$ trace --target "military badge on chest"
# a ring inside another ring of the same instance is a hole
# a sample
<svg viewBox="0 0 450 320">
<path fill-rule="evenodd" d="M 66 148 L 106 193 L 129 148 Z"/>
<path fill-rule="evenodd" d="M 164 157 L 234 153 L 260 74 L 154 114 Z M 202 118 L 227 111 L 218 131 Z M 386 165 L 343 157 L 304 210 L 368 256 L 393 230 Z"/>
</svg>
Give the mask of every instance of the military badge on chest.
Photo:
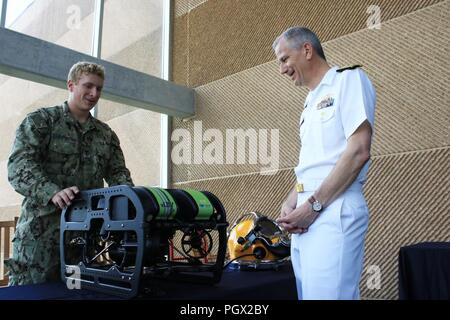
<svg viewBox="0 0 450 320">
<path fill-rule="evenodd" d="M 318 111 L 319 110 L 330 107 L 334 105 L 334 98 L 329 94 L 322 98 L 320 102 L 319 102 L 316 107 Z"/>
</svg>

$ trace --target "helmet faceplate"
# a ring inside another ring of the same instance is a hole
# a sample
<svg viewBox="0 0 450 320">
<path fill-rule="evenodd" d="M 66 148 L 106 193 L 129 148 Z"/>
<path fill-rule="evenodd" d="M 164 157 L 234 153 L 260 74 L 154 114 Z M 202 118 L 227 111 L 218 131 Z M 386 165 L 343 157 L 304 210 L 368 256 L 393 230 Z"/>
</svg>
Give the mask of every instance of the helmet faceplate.
<svg viewBox="0 0 450 320">
<path fill-rule="evenodd" d="M 256 212 L 252 212 L 242 216 L 234 225 L 230 230 L 228 240 L 228 247 L 230 260 L 234 260 L 238 263 L 242 264 L 257 263 L 267 263 L 279 261 L 284 259 L 290 255 L 290 241 L 289 237 L 279 226 L 276 222 L 263 215 Z"/>
</svg>

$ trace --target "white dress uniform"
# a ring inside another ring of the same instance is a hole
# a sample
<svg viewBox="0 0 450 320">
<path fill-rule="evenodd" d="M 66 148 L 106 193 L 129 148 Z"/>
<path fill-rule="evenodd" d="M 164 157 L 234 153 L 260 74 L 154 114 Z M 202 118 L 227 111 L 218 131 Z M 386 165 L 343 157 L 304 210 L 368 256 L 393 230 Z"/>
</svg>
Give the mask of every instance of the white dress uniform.
<svg viewBox="0 0 450 320">
<path fill-rule="evenodd" d="M 368 225 L 368 208 L 362 192 L 362 187 L 365 181 L 369 163 L 366 163 L 353 184 L 338 198 L 322 211 L 319 216 L 306 233 L 293 235 L 291 241 L 291 257 L 297 283 L 298 299 L 359 299 L 359 283 L 363 266 L 364 240 Z M 319 187 L 323 181 L 331 172 L 347 145 L 347 140 L 366 119 L 370 122 L 373 131 L 376 99 L 375 90 L 367 76 L 361 69 L 343 70 L 333 67 L 327 72 L 318 86 L 307 95 L 305 107 L 300 119 L 300 138 L 302 143 L 298 165 L 295 170 L 299 189 L 297 207 L 305 202 Z"/>
</svg>

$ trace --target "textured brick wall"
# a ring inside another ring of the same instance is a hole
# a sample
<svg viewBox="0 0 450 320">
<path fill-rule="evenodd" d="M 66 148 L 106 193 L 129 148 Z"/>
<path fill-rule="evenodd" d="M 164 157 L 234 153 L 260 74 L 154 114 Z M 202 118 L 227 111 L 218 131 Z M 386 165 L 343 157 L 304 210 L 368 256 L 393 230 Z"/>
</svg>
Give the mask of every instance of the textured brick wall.
<svg viewBox="0 0 450 320">
<path fill-rule="evenodd" d="M 199 86 L 274 59 L 271 46 L 275 37 L 288 27 L 301 24 L 310 27 L 318 34 L 322 41 L 326 41 L 344 36 L 365 28 L 369 15 L 367 11 L 368 6 L 374 4 L 379 5 L 382 11 L 382 20 L 387 21 L 438 2 L 440 0 L 419 0 L 413 1 L 391 0 L 380 0 L 376 1 L 368 0 L 296 0 L 209 0 L 198 5 L 195 1 L 187 1 L 193 7 L 188 14 L 175 18 L 174 37 L 175 41 L 174 52 L 174 80 L 192 86 Z M 182 7 L 186 1 L 175 1 L 175 8 Z"/>
</svg>

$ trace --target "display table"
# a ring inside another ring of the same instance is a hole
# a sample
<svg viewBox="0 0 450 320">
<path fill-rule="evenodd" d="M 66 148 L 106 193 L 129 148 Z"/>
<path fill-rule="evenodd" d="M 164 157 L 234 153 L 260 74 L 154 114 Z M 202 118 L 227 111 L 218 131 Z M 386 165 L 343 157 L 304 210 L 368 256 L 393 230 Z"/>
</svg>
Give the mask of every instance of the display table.
<svg viewBox="0 0 450 320">
<path fill-rule="evenodd" d="M 243 271 L 227 269 L 224 272 L 220 283 L 214 285 L 200 284 L 177 281 L 160 280 L 154 281 L 145 295 L 137 297 L 141 299 L 164 300 L 259 300 L 297 300 L 295 277 L 291 265 L 285 265 L 276 271 L 272 270 L 266 271 Z M 83 299 L 117 299 L 117 297 L 86 290 L 69 290 L 63 282 L 58 282 L 33 285 L 0 288 L 0 300 L 3 299 L 23 300 L 74 299 L 78 300 Z"/>
<path fill-rule="evenodd" d="M 403 247 L 399 251 L 399 298 L 403 300 L 426 300 L 430 299 L 437 300 L 450 300 L 450 242 L 427 242 Z"/>
</svg>

